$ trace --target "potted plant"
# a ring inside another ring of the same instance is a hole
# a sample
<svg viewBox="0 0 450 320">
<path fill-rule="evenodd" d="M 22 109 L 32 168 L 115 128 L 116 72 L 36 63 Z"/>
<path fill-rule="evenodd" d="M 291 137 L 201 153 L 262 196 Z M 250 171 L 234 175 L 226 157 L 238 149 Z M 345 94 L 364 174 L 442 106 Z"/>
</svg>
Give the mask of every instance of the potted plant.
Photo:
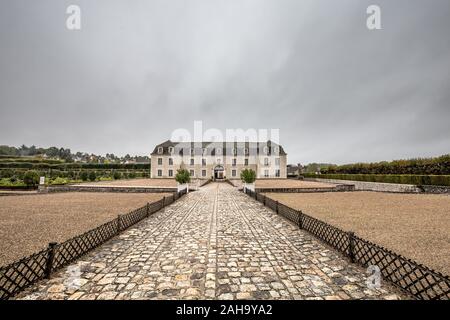
<svg viewBox="0 0 450 320">
<path fill-rule="evenodd" d="M 176 174 L 175 176 L 175 180 L 181 185 L 186 184 L 187 192 L 189 192 L 189 183 L 191 180 L 190 174 L 188 170 L 181 168 L 182 169 L 178 169 Z"/>
<path fill-rule="evenodd" d="M 256 173 L 254 170 L 250 169 L 245 169 L 241 171 L 240 177 L 244 184 L 244 192 L 248 189 L 254 191 L 255 187 L 254 188 L 254 183 L 256 179 Z"/>
</svg>

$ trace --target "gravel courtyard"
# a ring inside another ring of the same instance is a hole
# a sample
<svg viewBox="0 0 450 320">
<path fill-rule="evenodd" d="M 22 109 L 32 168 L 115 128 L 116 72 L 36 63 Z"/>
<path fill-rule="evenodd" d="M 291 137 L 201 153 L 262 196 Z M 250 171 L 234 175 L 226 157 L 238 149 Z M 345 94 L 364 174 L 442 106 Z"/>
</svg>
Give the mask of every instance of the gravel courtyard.
<svg viewBox="0 0 450 320">
<path fill-rule="evenodd" d="M 149 202 L 156 201 L 169 194 L 102 193 L 75 193 L 63 193 L 10 196 L 0 197 L 0 266 L 7 264 L 44 248 L 52 241 L 60 242 L 89 230 L 118 216 L 118 214 L 125 213 L 142 206 Z"/>
<path fill-rule="evenodd" d="M 334 225 L 338 226 L 345 230 L 350 230 L 367 239 L 382 245 L 445 274 L 450 275 L 450 196 L 446 195 L 406 194 L 400 194 L 373 192 L 338 192 L 334 193 L 285 194 L 279 193 L 267 193 L 266 195 L 291 207 L 301 210 L 305 213 Z"/>
<path fill-rule="evenodd" d="M 328 188 L 326 189 L 335 187 L 335 185 L 333 184 L 318 182 L 308 181 L 289 179 L 258 179 L 255 183 L 255 188 Z"/>
<path fill-rule="evenodd" d="M 54 274 L 51 280 L 42 281 L 17 297 L 21 299 L 326 299 L 395 299 L 406 298 L 382 281 L 381 288 L 369 288 L 366 283 L 365 270 L 349 262 L 338 254 L 272 211 L 226 183 L 211 183 L 187 195 L 137 224 L 90 253 L 74 264 Z"/>
<path fill-rule="evenodd" d="M 139 187 L 177 187 L 177 182 L 173 179 L 128 179 L 126 180 L 100 181 L 96 182 L 88 182 L 78 184 L 80 185 L 84 185 L 105 186 L 116 186 Z"/>
</svg>

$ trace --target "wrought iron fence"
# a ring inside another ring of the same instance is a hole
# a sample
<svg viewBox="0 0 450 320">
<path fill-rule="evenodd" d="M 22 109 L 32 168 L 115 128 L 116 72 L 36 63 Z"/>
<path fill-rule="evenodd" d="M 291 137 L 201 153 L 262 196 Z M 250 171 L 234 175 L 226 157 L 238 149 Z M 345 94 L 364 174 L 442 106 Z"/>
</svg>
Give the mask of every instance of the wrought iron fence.
<svg viewBox="0 0 450 320">
<path fill-rule="evenodd" d="M 187 190 L 182 190 L 153 203 L 149 203 L 142 207 L 123 215 L 119 215 L 117 218 L 75 237 L 61 243 L 50 243 L 46 249 L 0 268 L 0 300 L 5 300 L 10 298 L 40 280 L 45 278 L 49 278 L 51 273 L 71 263 L 107 241 L 131 226 L 148 217 L 159 210 L 175 201 L 185 194 Z"/>
<path fill-rule="evenodd" d="M 428 300 L 450 300 L 450 279 L 449 277 L 427 267 L 381 246 L 359 237 L 352 232 L 347 232 L 306 214 L 299 210 L 291 208 L 260 193 L 245 189 L 246 194 L 255 199 L 284 217 L 298 225 L 300 229 L 304 229 L 340 252 L 349 257 L 350 261 L 366 267 L 373 265 L 378 266 L 384 278 L 407 293 L 419 299 Z"/>
</svg>

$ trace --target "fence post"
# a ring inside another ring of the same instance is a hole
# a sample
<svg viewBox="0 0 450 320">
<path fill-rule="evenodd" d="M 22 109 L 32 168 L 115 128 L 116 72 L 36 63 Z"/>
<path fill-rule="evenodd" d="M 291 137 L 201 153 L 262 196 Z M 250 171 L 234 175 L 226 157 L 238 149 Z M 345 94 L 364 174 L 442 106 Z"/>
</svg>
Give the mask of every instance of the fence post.
<svg viewBox="0 0 450 320">
<path fill-rule="evenodd" d="M 349 257 L 351 262 L 354 263 L 355 259 L 354 244 L 354 232 L 349 231 L 348 233 L 349 247 Z"/>
<path fill-rule="evenodd" d="M 162 207 L 164 208 L 165 206 L 166 200 L 166 196 L 163 197 Z"/>
<path fill-rule="evenodd" d="M 146 209 L 146 213 L 147 219 L 150 215 L 150 205 L 147 201 Z"/>
<path fill-rule="evenodd" d="M 55 242 L 50 242 L 48 246 L 49 250 L 46 263 L 45 276 L 46 279 L 49 279 L 53 268 L 53 263 L 55 254 L 55 250 L 57 243 Z"/>
<path fill-rule="evenodd" d="M 275 210 L 278 215 L 279 212 L 279 203 L 280 202 L 276 201 L 276 210 Z"/>
<path fill-rule="evenodd" d="M 118 235 L 121 231 L 122 226 L 121 225 L 122 216 L 120 213 L 117 218 L 117 233 Z"/>
<path fill-rule="evenodd" d="M 267 196 L 263 195 L 263 203 L 265 207 L 266 205 L 266 197 Z"/>
<path fill-rule="evenodd" d="M 298 222 L 299 229 L 303 229 L 303 214 L 301 210 L 298 210 L 299 219 Z"/>
</svg>

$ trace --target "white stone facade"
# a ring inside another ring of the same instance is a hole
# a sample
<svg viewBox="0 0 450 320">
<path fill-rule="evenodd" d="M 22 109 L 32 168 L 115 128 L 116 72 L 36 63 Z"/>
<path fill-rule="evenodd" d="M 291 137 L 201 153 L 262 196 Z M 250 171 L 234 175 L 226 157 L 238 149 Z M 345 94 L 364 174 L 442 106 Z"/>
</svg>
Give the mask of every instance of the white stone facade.
<svg viewBox="0 0 450 320">
<path fill-rule="evenodd" d="M 252 169 L 257 173 L 257 178 L 287 178 L 287 155 L 281 146 L 270 141 L 262 143 L 235 143 L 215 142 L 191 143 L 181 142 L 183 143 L 171 142 L 170 140 L 158 145 L 157 145 L 151 155 L 151 178 L 174 178 L 178 169 L 183 168 L 189 170 L 193 179 L 240 179 L 240 175 L 241 171 L 247 168 Z"/>
</svg>

